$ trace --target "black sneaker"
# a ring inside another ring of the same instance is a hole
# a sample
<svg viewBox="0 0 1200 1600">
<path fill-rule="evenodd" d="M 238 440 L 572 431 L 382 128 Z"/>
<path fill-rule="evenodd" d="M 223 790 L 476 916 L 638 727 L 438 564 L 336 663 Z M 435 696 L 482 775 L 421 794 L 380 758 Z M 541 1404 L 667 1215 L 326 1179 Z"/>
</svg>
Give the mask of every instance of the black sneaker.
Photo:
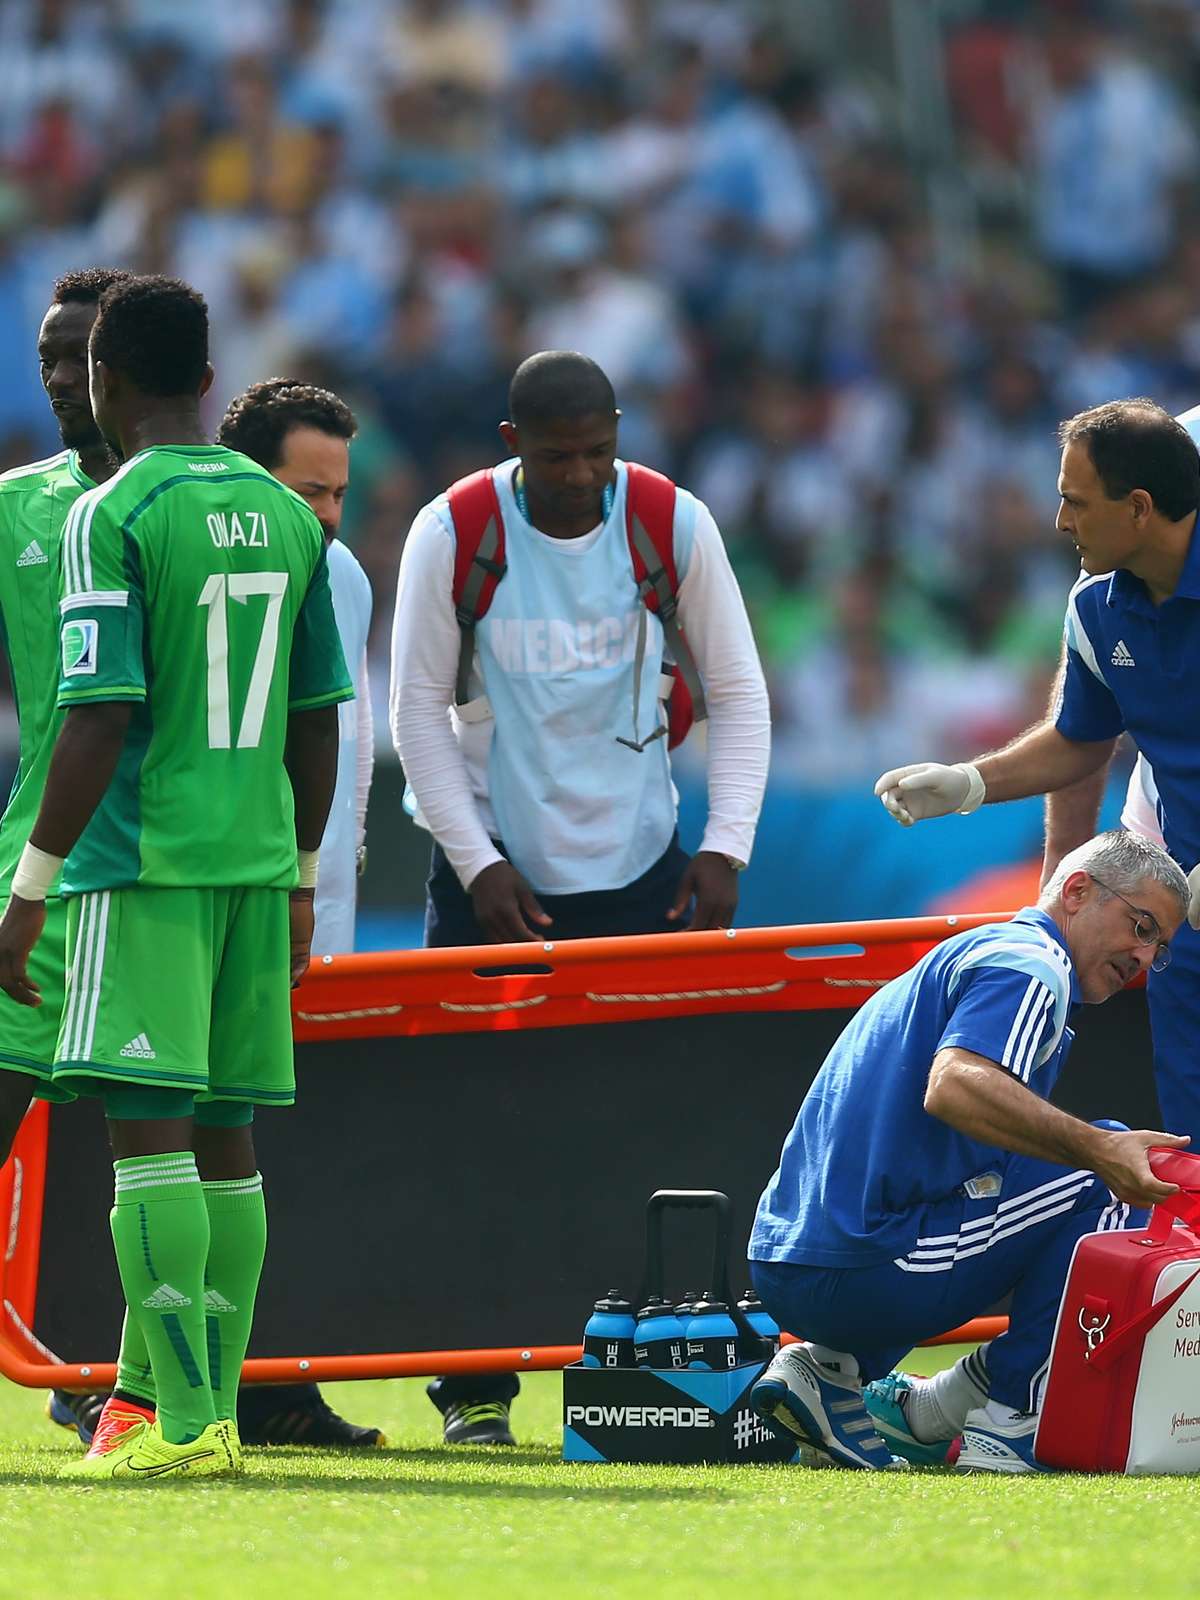
<svg viewBox="0 0 1200 1600">
<path fill-rule="evenodd" d="M 509 1424 L 509 1405 L 500 1401 L 485 1402 L 466 1402 L 449 1406 L 443 1414 L 443 1440 L 446 1445 L 491 1445 L 514 1446 L 516 1441 Z"/>
<path fill-rule="evenodd" d="M 47 1397 L 45 1411 L 50 1421 L 68 1430 L 76 1432 L 82 1444 L 86 1447 L 91 1444 L 94 1432 L 108 1394 L 75 1393 L 64 1390 L 52 1390 Z"/>
<path fill-rule="evenodd" d="M 389 1443 L 380 1429 L 351 1424 L 337 1414 L 322 1397 L 316 1384 L 275 1386 L 256 1386 L 239 1390 L 238 1423 L 241 1442 L 247 1445 L 279 1445 L 292 1444 L 339 1449 L 354 1448 L 385 1448 Z"/>
</svg>

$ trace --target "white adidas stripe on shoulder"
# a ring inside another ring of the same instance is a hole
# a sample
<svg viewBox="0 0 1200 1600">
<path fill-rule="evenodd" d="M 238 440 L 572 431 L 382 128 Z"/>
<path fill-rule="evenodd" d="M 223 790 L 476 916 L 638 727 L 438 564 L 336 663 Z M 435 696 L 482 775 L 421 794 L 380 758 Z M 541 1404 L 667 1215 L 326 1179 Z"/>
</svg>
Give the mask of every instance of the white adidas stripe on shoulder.
<svg viewBox="0 0 1200 1600">
<path fill-rule="evenodd" d="M 67 462 L 70 452 L 64 449 L 52 456 L 35 462 L 25 464 L 11 468 L 0 474 L 0 485 L 20 480 L 49 470 Z"/>
<path fill-rule="evenodd" d="M 70 595 L 94 589 L 90 544 L 91 527 L 96 507 L 115 490 L 140 458 L 136 456 L 125 462 L 109 480 L 84 493 L 75 503 L 68 517 L 63 536 L 63 565 L 65 594 Z"/>
<path fill-rule="evenodd" d="M 1090 575 L 1085 573 L 1077 580 L 1068 597 L 1064 630 L 1067 645 L 1079 655 L 1088 669 L 1099 681 L 1107 686 L 1101 670 L 1095 649 L 1080 617 L 1077 604 L 1078 596 L 1086 589 L 1098 583 L 1110 581 L 1111 574 Z"/>
</svg>

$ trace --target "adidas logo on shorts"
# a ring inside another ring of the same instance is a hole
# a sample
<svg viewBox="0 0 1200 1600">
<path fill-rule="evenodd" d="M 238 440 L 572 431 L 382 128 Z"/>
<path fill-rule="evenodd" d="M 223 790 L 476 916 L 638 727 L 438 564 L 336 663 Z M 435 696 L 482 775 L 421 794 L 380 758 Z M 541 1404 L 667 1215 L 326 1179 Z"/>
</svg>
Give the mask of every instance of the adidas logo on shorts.
<svg viewBox="0 0 1200 1600">
<path fill-rule="evenodd" d="M 16 566 L 22 568 L 48 563 L 48 556 L 35 538 L 25 548 L 17 559 Z"/>
<path fill-rule="evenodd" d="M 119 1050 L 120 1057 L 152 1060 L 156 1059 L 156 1054 L 144 1031 Z"/>
<path fill-rule="evenodd" d="M 217 1290 L 211 1288 L 206 1291 L 204 1298 L 204 1305 L 206 1312 L 219 1314 L 236 1312 L 237 1307 L 232 1303 Z"/>
<path fill-rule="evenodd" d="M 164 1311 L 176 1310 L 192 1305 L 191 1299 L 164 1283 L 149 1297 L 142 1301 L 143 1308 Z"/>
</svg>

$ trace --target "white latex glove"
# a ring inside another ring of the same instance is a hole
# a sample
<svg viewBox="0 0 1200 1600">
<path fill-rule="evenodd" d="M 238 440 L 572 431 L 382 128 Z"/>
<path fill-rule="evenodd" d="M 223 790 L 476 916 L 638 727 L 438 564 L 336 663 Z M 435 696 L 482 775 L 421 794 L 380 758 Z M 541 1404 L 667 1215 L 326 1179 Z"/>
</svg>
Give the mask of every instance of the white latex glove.
<svg viewBox="0 0 1200 1600">
<path fill-rule="evenodd" d="M 891 770 L 880 777 L 873 790 L 890 814 L 903 826 L 953 813 L 970 814 L 982 804 L 986 791 L 985 785 L 976 767 L 968 762 L 950 766 L 936 763 L 920 763 Z M 1200 903 L 1200 880 L 1192 903 Z"/>
<path fill-rule="evenodd" d="M 1200 930 L 1200 863 L 1191 870 L 1188 876 L 1189 898 L 1188 919 L 1189 923 L 1193 929 Z"/>
</svg>

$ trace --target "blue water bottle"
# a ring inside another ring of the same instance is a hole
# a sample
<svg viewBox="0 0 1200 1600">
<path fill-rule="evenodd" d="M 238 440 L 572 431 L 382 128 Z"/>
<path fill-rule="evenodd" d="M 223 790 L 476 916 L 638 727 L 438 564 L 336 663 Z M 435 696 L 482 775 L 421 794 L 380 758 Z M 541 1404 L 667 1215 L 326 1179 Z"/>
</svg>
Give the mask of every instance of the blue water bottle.
<svg viewBox="0 0 1200 1600">
<path fill-rule="evenodd" d="M 621 1297 L 616 1289 L 610 1289 L 606 1297 L 596 1302 L 584 1331 L 582 1364 L 587 1367 L 608 1369 L 635 1366 L 634 1339 L 636 1326 L 631 1303 Z"/>
<path fill-rule="evenodd" d="M 692 1316 L 685 1327 L 687 1345 L 688 1365 L 691 1369 L 724 1371 L 734 1368 L 739 1364 L 739 1341 L 738 1330 L 725 1304 L 714 1299 L 707 1291 L 694 1306 Z"/>
<path fill-rule="evenodd" d="M 687 1364 L 687 1351 L 684 1327 L 671 1304 L 652 1294 L 637 1316 L 634 1350 L 637 1365 L 655 1368 L 684 1368 Z"/>
<path fill-rule="evenodd" d="M 746 1358 L 770 1360 L 780 1349 L 780 1329 L 753 1289 L 747 1289 L 737 1305 L 757 1335 L 763 1346 L 761 1358 L 756 1352 L 746 1352 Z"/>
</svg>

